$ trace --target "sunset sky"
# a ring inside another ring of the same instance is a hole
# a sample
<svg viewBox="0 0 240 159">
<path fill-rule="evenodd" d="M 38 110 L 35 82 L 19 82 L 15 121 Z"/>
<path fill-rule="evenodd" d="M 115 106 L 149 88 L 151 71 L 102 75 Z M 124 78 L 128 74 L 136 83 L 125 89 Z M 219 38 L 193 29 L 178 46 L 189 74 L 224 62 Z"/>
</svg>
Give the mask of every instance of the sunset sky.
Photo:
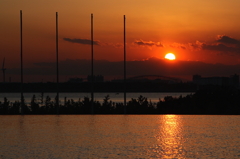
<svg viewBox="0 0 240 159">
<path fill-rule="evenodd" d="M 145 68 L 137 74 L 147 74 L 150 72 L 154 74 L 172 76 L 186 76 L 190 77 L 194 74 L 200 74 L 208 76 L 228 76 L 234 73 L 240 74 L 240 11 L 240 0 L 193 0 L 123 0 L 119 1 L 113 0 L 7 0 L 0 0 L 0 65 L 5 56 L 6 62 L 6 78 L 11 77 L 13 82 L 19 81 L 20 53 L 20 9 L 23 13 L 23 54 L 25 82 L 54 81 L 55 59 L 55 15 L 58 11 L 59 31 L 59 54 L 61 81 L 63 82 L 72 77 L 78 77 L 85 76 L 90 73 L 90 68 L 81 69 L 77 67 L 83 67 L 82 63 L 88 61 L 91 57 L 90 34 L 90 17 L 92 12 L 94 16 L 94 59 L 103 64 L 97 66 L 106 65 L 111 66 L 116 65 L 123 60 L 123 15 L 126 15 L 127 60 L 130 67 L 134 67 L 133 62 L 138 62 Z M 98 67 L 94 74 L 101 74 L 105 76 L 120 77 L 122 73 L 122 69 L 113 67 L 119 71 L 100 71 Z M 167 61 L 163 58 L 167 52 L 173 52 L 176 56 L 176 61 Z M 137 71 L 133 69 L 132 72 L 128 71 L 129 76 L 135 75 Z M 152 65 L 157 61 L 159 65 Z M 2 81 L 2 74 L 0 74 L 0 81 Z M 146 63 L 152 63 L 147 66 Z M 212 73 L 208 71 L 212 69 Z M 160 68 L 162 66 L 167 68 Z"/>
</svg>

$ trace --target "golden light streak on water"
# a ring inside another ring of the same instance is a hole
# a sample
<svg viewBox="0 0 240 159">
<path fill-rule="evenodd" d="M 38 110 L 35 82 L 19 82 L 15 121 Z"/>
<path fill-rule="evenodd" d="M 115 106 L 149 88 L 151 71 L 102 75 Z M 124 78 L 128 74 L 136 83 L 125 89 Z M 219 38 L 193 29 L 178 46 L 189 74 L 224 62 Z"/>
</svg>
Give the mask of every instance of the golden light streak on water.
<svg viewBox="0 0 240 159">
<path fill-rule="evenodd" d="M 182 127 L 181 117 L 177 115 L 165 115 L 160 119 L 159 128 L 159 134 L 156 135 L 156 140 L 157 138 L 158 143 L 153 149 L 154 152 L 158 154 L 156 155 L 161 158 L 185 158 L 184 153 L 183 146 Z"/>
</svg>

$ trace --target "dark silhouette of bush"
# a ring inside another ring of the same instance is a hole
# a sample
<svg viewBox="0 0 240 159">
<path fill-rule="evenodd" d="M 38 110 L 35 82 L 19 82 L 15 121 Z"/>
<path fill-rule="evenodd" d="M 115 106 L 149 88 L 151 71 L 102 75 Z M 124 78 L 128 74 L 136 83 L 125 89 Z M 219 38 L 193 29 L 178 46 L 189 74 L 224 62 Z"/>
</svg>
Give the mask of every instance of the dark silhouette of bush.
<svg viewBox="0 0 240 159">
<path fill-rule="evenodd" d="M 127 113 L 134 114 L 146 114 L 153 113 L 154 106 L 153 105 L 150 101 L 149 103 L 147 98 L 142 96 L 141 94 L 138 98 L 139 99 L 135 99 L 131 98 L 131 99 L 127 104 Z"/>
</svg>

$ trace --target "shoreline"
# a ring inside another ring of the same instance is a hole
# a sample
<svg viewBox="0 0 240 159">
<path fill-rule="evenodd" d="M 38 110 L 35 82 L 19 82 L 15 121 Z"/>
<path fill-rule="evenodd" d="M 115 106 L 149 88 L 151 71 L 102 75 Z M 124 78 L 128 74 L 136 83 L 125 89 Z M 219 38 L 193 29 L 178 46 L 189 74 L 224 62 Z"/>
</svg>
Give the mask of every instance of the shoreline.
<svg viewBox="0 0 240 159">
<path fill-rule="evenodd" d="M 240 115 L 240 89 L 220 88 L 222 89 L 208 90 L 200 90 L 192 94 L 184 96 L 180 95 L 179 97 L 165 96 L 164 99 L 160 99 L 157 103 L 152 102 L 147 98 L 141 95 L 139 97 L 128 100 L 125 106 L 122 102 L 114 102 L 111 100 L 109 95 L 105 96 L 102 103 L 96 100 L 92 101 L 90 97 L 85 97 L 80 100 L 75 101 L 71 99 L 64 98 L 63 104 L 58 105 L 55 98 L 51 99 L 48 95 L 41 99 L 41 102 L 38 102 L 35 95 L 31 98 L 31 102 L 28 106 L 24 101 L 23 105 L 18 100 L 11 104 L 5 97 L 3 103 L 0 103 L 0 114 L 54 114 L 52 115 L 61 114 L 127 114 L 144 114 L 148 115 L 153 114 L 183 114 L 216 115 Z"/>
</svg>

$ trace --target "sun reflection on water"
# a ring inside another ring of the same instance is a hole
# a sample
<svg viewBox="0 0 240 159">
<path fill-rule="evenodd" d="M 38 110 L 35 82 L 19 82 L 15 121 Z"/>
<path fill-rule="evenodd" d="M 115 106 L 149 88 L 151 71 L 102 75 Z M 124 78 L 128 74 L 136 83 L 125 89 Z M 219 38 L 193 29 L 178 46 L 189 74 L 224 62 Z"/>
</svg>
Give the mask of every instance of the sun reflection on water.
<svg viewBox="0 0 240 159">
<path fill-rule="evenodd" d="M 163 115 L 165 116 L 161 116 L 161 119 L 159 125 L 159 129 L 158 134 L 156 134 L 157 143 L 152 149 L 156 155 L 157 157 L 164 158 L 185 158 L 184 155 L 183 145 L 182 128 L 181 117 L 177 115 Z"/>
</svg>

